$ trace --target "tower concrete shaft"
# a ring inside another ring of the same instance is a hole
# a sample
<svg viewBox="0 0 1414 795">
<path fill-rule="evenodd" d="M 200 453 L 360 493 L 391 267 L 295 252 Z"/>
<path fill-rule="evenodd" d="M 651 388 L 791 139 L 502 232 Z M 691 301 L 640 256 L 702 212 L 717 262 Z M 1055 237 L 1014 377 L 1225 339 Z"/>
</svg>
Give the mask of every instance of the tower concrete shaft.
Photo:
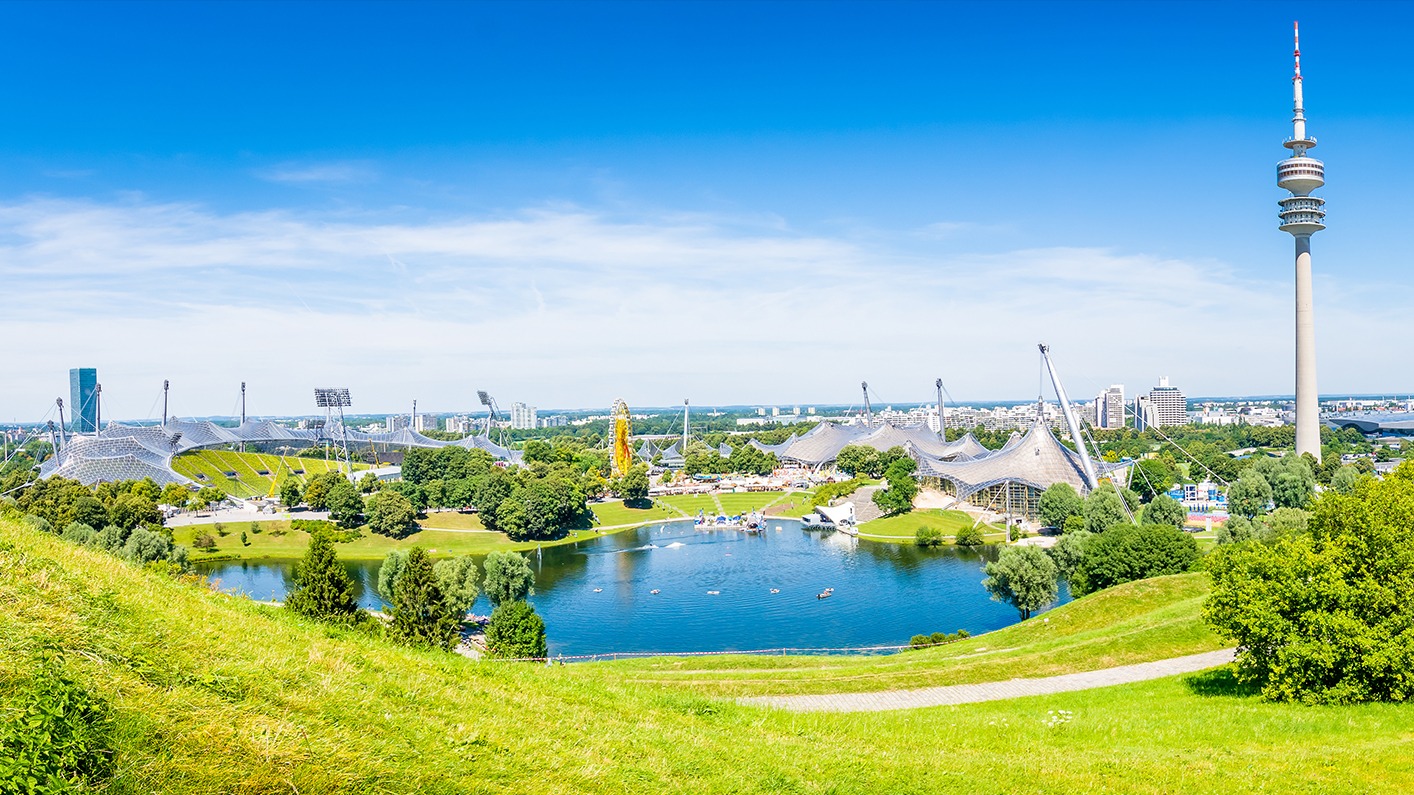
<svg viewBox="0 0 1414 795">
<path fill-rule="evenodd" d="M 1295 28 L 1293 94 L 1294 100 L 1293 137 L 1283 143 L 1293 154 L 1278 163 L 1278 185 L 1292 195 L 1279 201 L 1280 229 L 1293 235 L 1295 244 L 1296 416 L 1295 450 L 1299 454 L 1308 453 L 1320 461 L 1319 406 L 1316 372 L 1314 312 L 1311 255 L 1311 235 L 1324 229 L 1324 200 L 1309 194 L 1324 185 L 1324 163 L 1305 154 L 1316 145 L 1316 139 L 1307 134 L 1300 63 L 1299 28 Z"/>
</svg>

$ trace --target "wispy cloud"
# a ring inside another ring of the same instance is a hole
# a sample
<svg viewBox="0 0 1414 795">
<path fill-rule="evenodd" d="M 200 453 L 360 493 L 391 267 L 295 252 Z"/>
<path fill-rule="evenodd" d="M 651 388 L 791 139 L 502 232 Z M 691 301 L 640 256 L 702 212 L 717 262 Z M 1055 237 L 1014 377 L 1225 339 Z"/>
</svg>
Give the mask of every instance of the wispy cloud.
<svg viewBox="0 0 1414 795">
<path fill-rule="evenodd" d="M 802 233 L 786 223 L 683 213 L 632 216 L 567 205 L 413 223 L 366 215 L 286 212 L 219 213 L 198 205 L 37 200 L 0 207 L 0 270 L 10 295 L 0 334 L 24 342 L 7 357 L 7 378 L 0 380 L 0 417 L 34 415 L 62 386 L 67 366 L 101 366 L 115 417 L 146 411 L 152 385 L 173 378 L 183 414 L 225 411 L 229 385 L 246 379 L 268 412 L 302 411 L 313 383 L 349 383 L 361 408 L 385 411 L 416 397 L 431 410 L 471 407 L 476 387 L 545 405 L 598 405 L 623 395 L 632 403 L 846 401 L 863 377 L 890 401 L 926 400 L 933 377 L 942 376 L 955 396 L 1026 398 L 1037 388 L 1036 341 L 1050 342 L 1075 395 L 1121 380 L 1141 388 L 1162 373 L 1193 392 L 1283 392 L 1290 380 L 1289 288 L 1245 280 L 1222 262 L 1180 260 L 1100 248 L 956 251 L 921 247 L 913 230 L 860 238 Z M 1367 388 L 1371 362 L 1399 359 L 1400 317 L 1378 314 L 1334 292 L 1319 308 L 1323 350 L 1348 352 L 1323 362 L 1323 384 Z"/>
<path fill-rule="evenodd" d="M 377 176 L 376 170 L 370 164 L 349 162 L 306 164 L 288 163 L 255 172 L 258 177 L 268 181 L 280 183 L 323 183 L 340 184 L 373 181 Z"/>
</svg>

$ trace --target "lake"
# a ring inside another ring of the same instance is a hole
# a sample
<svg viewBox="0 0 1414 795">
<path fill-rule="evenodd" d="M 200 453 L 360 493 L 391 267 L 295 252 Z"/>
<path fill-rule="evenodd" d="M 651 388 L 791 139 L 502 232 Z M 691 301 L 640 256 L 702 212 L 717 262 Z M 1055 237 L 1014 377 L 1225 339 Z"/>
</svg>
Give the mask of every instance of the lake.
<svg viewBox="0 0 1414 795">
<path fill-rule="evenodd" d="M 781 647 L 828 648 L 905 644 L 913 634 L 965 630 L 975 634 L 1014 624 L 1019 618 L 1014 608 L 991 600 L 981 584 L 985 562 L 996 550 L 931 549 L 858 540 L 839 533 L 804 530 L 797 521 L 772 518 L 759 536 L 729 529 L 697 529 L 689 521 L 659 524 L 528 553 L 537 580 L 531 601 L 545 620 L 552 655 L 578 655 L 632 652 L 740 651 Z M 289 560 L 198 563 L 197 569 L 227 590 L 264 600 L 283 600 L 293 565 Z M 376 592 L 378 561 L 347 562 L 362 605 L 376 610 L 386 605 Z M 488 615 L 490 606 L 482 596 L 473 611 Z M 816 598 L 827 588 L 834 588 L 831 598 Z M 1063 586 L 1061 601 L 1069 600 Z"/>
</svg>

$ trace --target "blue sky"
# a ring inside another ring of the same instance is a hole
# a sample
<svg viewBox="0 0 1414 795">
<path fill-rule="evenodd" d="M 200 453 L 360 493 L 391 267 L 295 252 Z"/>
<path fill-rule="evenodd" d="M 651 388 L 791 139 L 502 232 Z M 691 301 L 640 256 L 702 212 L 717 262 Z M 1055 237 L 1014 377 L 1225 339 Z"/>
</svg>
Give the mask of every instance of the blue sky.
<svg viewBox="0 0 1414 795">
<path fill-rule="evenodd" d="M 1025 399 L 1037 391 L 1036 340 L 1051 342 L 1073 397 L 1118 381 L 1137 391 L 1164 375 L 1193 395 L 1291 391 L 1291 240 L 1276 229 L 1274 167 L 1290 129 L 1291 6 L 1279 4 L 810 4 L 121 4 L 0 4 L 0 108 L 0 278 L 6 286 L 6 377 L 0 381 L 0 418 L 35 419 L 65 387 L 67 366 L 99 366 L 109 416 L 147 417 L 165 377 L 180 415 L 229 412 L 242 379 L 257 413 L 306 412 L 311 386 L 348 384 L 361 411 L 471 408 L 476 388 L 547 407 L 630 405 L 847 402 L 865 378 L 889 402 L 926 400 L 937 376 L 959 400 Z M 1402 156 L 1411 118 L 1406 41 L 1414 7 L 1384 3 L 1301 9 L 1308 117 L 1328 169 L 1329 229 L 1314 240 L 1321 392 L 1414 391 L 1407 368 L 1409 276 L 1400 199 L 1414 167 Z"/>
</svg>

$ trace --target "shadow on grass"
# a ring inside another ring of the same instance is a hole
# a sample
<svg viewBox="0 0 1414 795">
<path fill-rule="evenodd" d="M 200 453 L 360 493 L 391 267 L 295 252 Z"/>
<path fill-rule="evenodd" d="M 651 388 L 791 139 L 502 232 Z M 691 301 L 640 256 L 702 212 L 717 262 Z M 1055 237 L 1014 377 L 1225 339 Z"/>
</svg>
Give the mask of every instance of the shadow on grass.
<svg viewBox="0 0 1414 795">
<path fill-rule="evenodd" d="M 1249 697 L 1258 695 L 1260 691 L 1255 685 L 1243 683 L 1236 678 L 1234 665 L 1226 665 L 1218 668 L 1185 676 L 1182 681 L 1191 692 L 1199 696 L 1216 697 Z"/>
</svg>

